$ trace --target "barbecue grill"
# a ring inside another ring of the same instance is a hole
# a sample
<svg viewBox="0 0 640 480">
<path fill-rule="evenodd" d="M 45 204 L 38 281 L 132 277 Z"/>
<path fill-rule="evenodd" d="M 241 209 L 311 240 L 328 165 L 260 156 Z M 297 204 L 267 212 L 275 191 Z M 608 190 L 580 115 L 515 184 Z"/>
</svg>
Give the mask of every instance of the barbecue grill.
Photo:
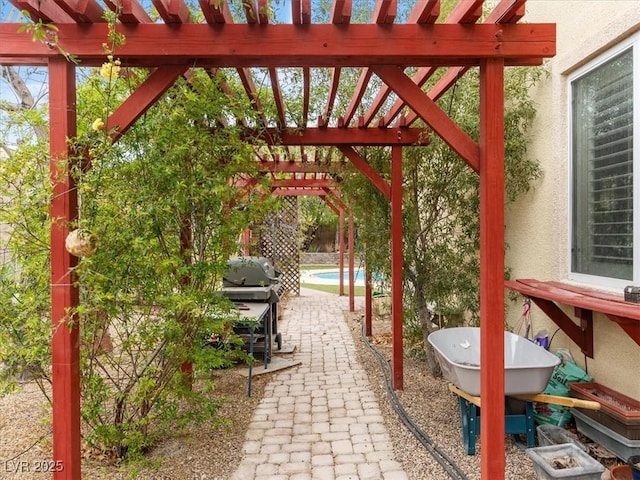
<svg viewBox="0 0 640 480">
<path fill-rule="evenodd" d="M 237 287 L 266 286 L 278 284 L 281 273 L 275 269 L 269 260 L 265 257 L 249 256 L 233 257 L 228 260 L 228 264 L 229 270 L 223 279 L 223 286 L 228 287 L 235 286 Z"/>
<path fill-rule="evenodd" d="M 277 329 L 277 305 L 284 288 L 280 282 L 281 272 L 277 271 L 267 258 L 254 256 L 231 257 L 228 262 L 229 270 L 223 278 L 223 291 L 226 296 L 235 303 L 252 302 L 264 302 L 270 304 L 270 312 L 261 328 L 255 332 L 264 335 L 267 355 L 270 359 L 270 345 L 274 337 L 278 349 L 282 349 L 281 336 Z M 245 327 L 239 325 L 233 328 L 237 334 L 246 334 Z"/>
</svg>

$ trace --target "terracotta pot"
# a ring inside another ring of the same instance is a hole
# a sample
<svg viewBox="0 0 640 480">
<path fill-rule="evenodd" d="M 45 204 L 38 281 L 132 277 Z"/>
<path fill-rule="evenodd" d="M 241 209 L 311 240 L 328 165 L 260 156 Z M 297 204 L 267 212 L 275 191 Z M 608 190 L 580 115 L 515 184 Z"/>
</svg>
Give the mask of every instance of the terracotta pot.
<svg viewBox="0 0 640 480">
<path fill-rule="evenodd" d="M 611 469 L 610 476 L 611 474 L 611 480 L 632 480 L 632 475 L 631 468 L 627 465 L 617 465 Z"/>
</svg>

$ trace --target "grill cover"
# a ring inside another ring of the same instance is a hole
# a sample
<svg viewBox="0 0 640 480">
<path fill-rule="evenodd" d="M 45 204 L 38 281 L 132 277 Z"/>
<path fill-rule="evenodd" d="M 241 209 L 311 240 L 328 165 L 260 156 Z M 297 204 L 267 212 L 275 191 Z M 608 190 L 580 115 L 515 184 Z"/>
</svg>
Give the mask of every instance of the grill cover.
<svg viewBox="0 0 640 480">
<path fill-rule="evenodd" d="M 233 257 L 228 260 L 229 271 L 223 279 L 223 286 L 228 287 L 266 287 L 272 285 L 278 284 L 281 273 L 274 268 L 267 258 L 263 257 L 248 256 L 242 257 Z"/>
</svg>

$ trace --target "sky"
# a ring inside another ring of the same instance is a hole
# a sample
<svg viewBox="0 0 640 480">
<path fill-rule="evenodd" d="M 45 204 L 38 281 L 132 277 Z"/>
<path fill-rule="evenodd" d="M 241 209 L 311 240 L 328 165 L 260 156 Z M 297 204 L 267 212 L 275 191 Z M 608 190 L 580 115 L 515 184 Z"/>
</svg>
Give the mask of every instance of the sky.
<svg viewBox="0 0 640 480">
<path fill-rule="evenodd" d="M 23 18 L 21 12 L 7 0 L 0 0 L 0 22 L 20 23 Z M 278 22 L 291 22 L 291 13 L 290 0 L 272 0 L 271 3 L 274 13 Z M 7 83 L 0 79 L 0 100 L 9 101 L 13 102 L 17 100 Z M 29 83 L 31 90 L 37 92 L 41 85 L 42 81 L 46 81 L 46 77 L 42 79 L 42 75 L 36 75 Z M 144 5 L 146 9 L 150 9 L 151 0 L 138 0 Z M 54 1 L 52 0 L 40 0 L 43 1 Z"/>
<path fill-rule="evenodd" d="M 0 21 L 5 22 L 19 22 L 20 16 L 21 16 L 19 10 L 17 9 L 11 4 L 6 0 L 0 0 Z"/>
<path fill-rule="evenodd" d="M 290 0 L 271 0 L 271 6 L 278 21 L 287 23 L 291 23 L 291 13 Z M 11 21 L 20 22 L 20 11 L 14 7 L 8 0 L 0 0 L 0 21 L 3 22 Z M 142 5 L 145 5 L 145 9 L 150 9 L 146 6 L 151 4 L 151 0 L 139 0 Z M 43 1 L 54 1 L 52 0 L 40 0 Z"/>
</svg>

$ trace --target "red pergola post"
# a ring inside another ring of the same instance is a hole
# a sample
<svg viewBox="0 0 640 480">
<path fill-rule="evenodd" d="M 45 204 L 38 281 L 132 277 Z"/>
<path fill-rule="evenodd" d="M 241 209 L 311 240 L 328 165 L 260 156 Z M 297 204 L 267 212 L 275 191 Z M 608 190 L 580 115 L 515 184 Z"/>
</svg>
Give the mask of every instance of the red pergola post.
<svg viewBox="0 0 640 480">
<path fill-rule="evenodd" d="M 483 408 L 481 419 L 481 478 L 487 480 L 504 478 L 505 467 L 504 350 L 504 115 L 504 62 L 500 59 L 489 59 L 481 62 L 480 69 L 480 216 L 480 314 L 481 336 L 481 401 Z"/>
<path fill-rule="evenodd" d="M 348 241 L 349 259 L 348 257 L 349 265 L 349 311 L 354 313 L 355 309 L 355 294 L 354 287 L 355 289 L 354 272 L 355 255 L 354 248 L 354 224 L 353 213 L 349 211 L 348 228 Z"/>
<path fill-rule="evenodd" d="M 392 385 L 395 390 L 403 390 L 403 318 L 402 277 L 403 254 L 402 249 L 403 234 L 402 221 L 402 147 L 395 145 L 392 149 L 391 182 L 391 249 L 392 305 Z"/>
<path fill-rule="evenodd" d="M 371 272 L 368 265 L 365 265 L 365 335 L 368 337 L 372 335 L 372 283 Z"/>
<path fill-rule="evenodd" d="M 344 252 L 345 248 L 344 241 L 344 209 L 341 208 L 339 214 L 339 266 L 339 295 L 344 297 Z"/>
<path fill-rule="evenodd" d="M 245 256 L 249 256 L 250 254 L 250 241 L 251 243 L 252 232 L 250 228 L 245 228 L 243 231 L 242 235 L 243 255 Z"/>
<path fill-rule="evenodd" d="M 191 218 L 189 215 L 183 215 L 181 219 L 180 240 L 180 254 L 183 259 L 185 266 L 191 266 L 192 262 L 191 252 L 193 249 L 193 234 Z M 181 372 L 185 375 L 185 379 L 191 388 L 193 379 L 193 366 L 191 361 L 184 361 L 181 366 Z M 181 283 L 184 288 L 188 288 L 192 282 L 191 274 L 189 273 L 181 277 Z M 189 314 L 185 313 L 181 313 L 180 319 L 183 325 L 191 320 Z M 188 344 L 186 347 L 191 350 L 192 345 Z"/>
<path fill-rule="evenodd" d="M 77 190 L 65 162 L 71 155 L 68 139 L 76 136 L 76 101 L 75 66 L 61 56 L 49 59 L 49 105 L 50 127 L 50 174 L 53 185 L 53 192 L 50 207 L 50 216 L 53 220 L 51 227 L 51 313 L 53 333 L 51 342 L 52 354 L 52 407 L 54 480 L 76 480 L 81 479 L 79 337 L 79 326 L 76 318 L 70 318 L 69 312 L 79 304 L 79 290 L 70 270 L 77 265 L 77 258 L 66 251 L 65 240 L 69 230 L 69 222 L 77 218 Z"/>
</svg>

